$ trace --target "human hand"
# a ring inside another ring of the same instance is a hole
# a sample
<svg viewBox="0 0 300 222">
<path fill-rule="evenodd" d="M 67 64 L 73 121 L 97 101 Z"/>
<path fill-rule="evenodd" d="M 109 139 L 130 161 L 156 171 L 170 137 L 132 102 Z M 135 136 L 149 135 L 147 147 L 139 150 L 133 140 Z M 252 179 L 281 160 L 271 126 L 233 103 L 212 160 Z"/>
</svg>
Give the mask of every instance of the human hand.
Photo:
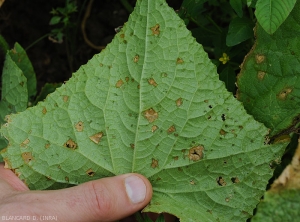
<svg viewBox="0 0 300 222">
<path fill-rule="evenodd" d="M 4 168 L 4 164 L 0 163 L 0 221 L 8 220 L 12 221 L 21 219 L 19 218 L 24 216 L 24 220 L 33 220 L 40 221 L 46 218 L 51 218 L 54 220 L 67 222 L 84 221 L 113 221 L 124 218 L 138 211 L 147 205 L 152 196 L 152 188 L 150 183 L 144 176 L 137 174 L 127 174 L 91 181 L 74 187 L 58 190 L 36 191 L 30 191 L 24 183 L 10 170 Z"/>
</svg>

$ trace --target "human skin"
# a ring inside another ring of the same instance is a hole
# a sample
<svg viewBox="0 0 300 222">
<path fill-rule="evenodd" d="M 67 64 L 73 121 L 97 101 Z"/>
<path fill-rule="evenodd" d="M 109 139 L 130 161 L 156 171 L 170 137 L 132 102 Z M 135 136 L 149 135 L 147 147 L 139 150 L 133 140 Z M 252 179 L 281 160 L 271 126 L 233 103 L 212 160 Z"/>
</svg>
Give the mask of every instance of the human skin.
<svg viewBox="0 0 300 222">
<path fill-rule="evenodd" d="M 58 190 L 32 191 L 10 170 L 4 168 L 4 164 L 0 163 L 0 217 L 19 216 L 29 216 L 26 218 L 39 218 L 42 216 L 55 216 L 58 221 L 70 222 L 83 221 L 89 222 L 96 221 L 114 221 L 125 218 L 144 208 L 150 202 L 152 195 L 152 187 L 149 181 L 142 175 L 133 173 L 120 175 L 118 176 L 105 178 L 88 182 L 69 188 Z"/>
</svg>

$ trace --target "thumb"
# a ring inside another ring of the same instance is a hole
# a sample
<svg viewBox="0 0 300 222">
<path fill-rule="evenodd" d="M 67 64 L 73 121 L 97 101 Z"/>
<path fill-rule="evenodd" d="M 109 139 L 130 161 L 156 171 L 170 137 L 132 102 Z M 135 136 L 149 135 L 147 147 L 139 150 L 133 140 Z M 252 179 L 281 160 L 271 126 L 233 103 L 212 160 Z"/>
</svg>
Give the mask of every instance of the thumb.
<svg viewBox="0 0 300 222">
<path fill-rule="evenodd" d="M 53 191 L 35 191 L 23 192 L 16 196 L 23 196 L 22 200 L 26 201 L 29 211 L 38 216 L 49 215 L 56 216 L 58 221 L 113 221 L 124 218 L 136 212 L 146 206 L 150 200 L 152 195 L 152 188 L 150 182 L 142 175 L 131 173 L 92 181 L 73 187 L 65 189 Z"/>
</svg>

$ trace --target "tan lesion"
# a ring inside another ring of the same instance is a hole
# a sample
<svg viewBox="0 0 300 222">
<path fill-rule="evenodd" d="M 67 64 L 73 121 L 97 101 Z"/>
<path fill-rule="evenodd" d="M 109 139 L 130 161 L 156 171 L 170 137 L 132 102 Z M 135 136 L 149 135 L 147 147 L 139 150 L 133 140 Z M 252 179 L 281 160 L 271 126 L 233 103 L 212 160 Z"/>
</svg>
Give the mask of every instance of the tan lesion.
<svg viewBox="0 0 300 222">
<path fill-rule="evenodd" d="M 158 24 L 154 25 L 156 26 L 151 27 L 152 34 L 156 36 L 158 36 L 160 33 L 160 25 Z"/>
<path fill-rule="evenodd" d="M 144 112 L 144 116 L 149 122 L 150 123 L 154 122 L 158 117 L 158 113 L 152 108 L 149 109 L 145 111 Z"/>
<path fill-rule="evenodd" d="M 189 149 L 189 153 L 188 156 L 190 160 L 194 161 L 198 161 L 202 159 L 203 157 L 203 153 L 204 147 L 199 145 L 200 146 L 191 147 L 193 148 Z"/>
</svg>

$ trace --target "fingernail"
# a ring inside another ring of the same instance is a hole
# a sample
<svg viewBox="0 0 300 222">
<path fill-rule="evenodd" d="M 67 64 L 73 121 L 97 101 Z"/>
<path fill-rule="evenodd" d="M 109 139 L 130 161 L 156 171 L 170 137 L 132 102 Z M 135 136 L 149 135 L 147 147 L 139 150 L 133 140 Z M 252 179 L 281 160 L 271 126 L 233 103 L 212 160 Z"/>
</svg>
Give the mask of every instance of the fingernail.
<svg viewBox="0 0 300 222">
<path fill-rule="evenodd" d="M 133 175 L 126 178 L 125 179 L 125 185 L 127 194 L 130 199 L 133 203 L 139 203 L 143 201 L 144 201 L 146 194 L 146 186 L 142 179 L 137 176 Z"/>
</svg>

